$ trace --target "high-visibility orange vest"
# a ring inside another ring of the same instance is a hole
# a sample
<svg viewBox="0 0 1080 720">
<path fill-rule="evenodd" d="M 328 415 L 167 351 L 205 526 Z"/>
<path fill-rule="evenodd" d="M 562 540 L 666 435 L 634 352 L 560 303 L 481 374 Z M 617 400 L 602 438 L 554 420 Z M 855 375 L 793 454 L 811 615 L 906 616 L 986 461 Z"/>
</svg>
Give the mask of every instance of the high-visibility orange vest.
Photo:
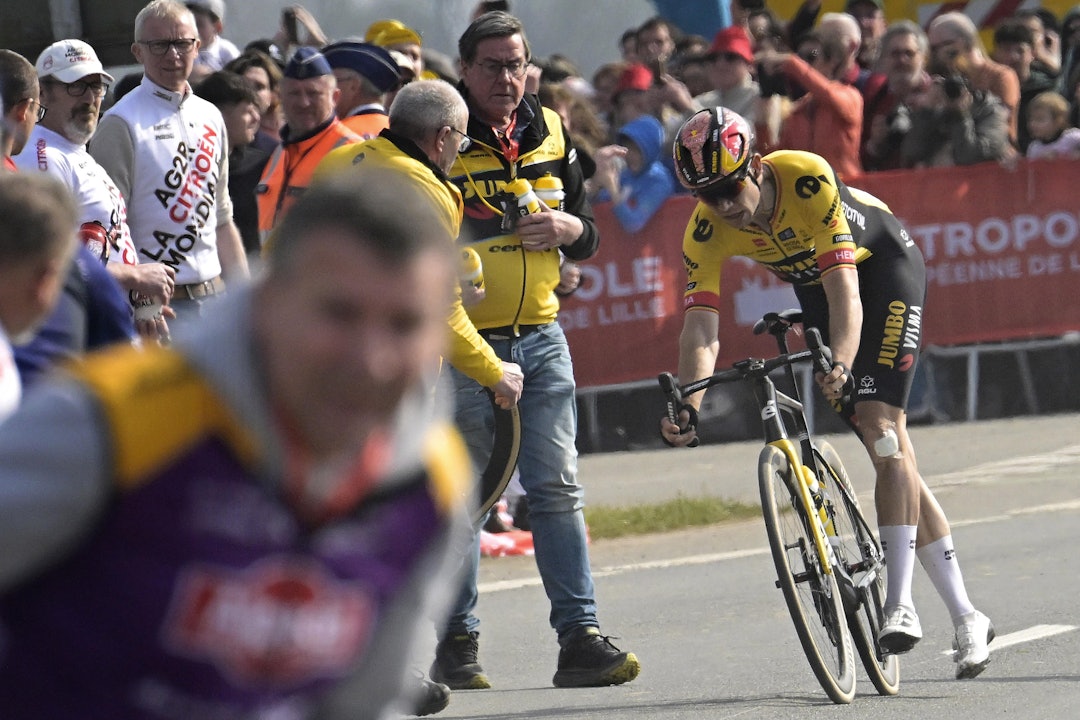
<svg viewBox="0 0 1080 720">
<path fill-rule="evenodd" d="M 348 144 L 362 141 L 361 137 L 342 124 L 335 116 L 320 130 L 299 140 L 285 142 L 274 151 L 265 168 L 256 191 L 259 215 L 258 226 L 263 243 L 291 205 L 306 189 L 320 160 L 331 150 Z"/>
</svg>

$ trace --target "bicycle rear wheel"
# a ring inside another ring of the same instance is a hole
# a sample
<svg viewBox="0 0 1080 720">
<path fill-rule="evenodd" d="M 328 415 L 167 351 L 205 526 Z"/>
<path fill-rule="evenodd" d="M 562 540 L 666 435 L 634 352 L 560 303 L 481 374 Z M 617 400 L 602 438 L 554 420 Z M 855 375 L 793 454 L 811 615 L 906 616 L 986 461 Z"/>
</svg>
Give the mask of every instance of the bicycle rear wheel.
<svg viewBox="0 0 1080 720">
<path fill-rule="evenodd" d="M 850 703 L 855 692 L 854 650 L 835 573 L 826 573 L 821 565 L 814 543 L 813 519 L 806 516 L 799 498 L 798 479 L 786 455 L 774 446 L 766 446 L 759 457 L 759 485 L 763 514 L 778 578 L 777 584 L 781 589 L 805 654 L 816 677 L 830 699 L 839 704 Z"/>
<path fill-rule="evenodd" d="M 883 620 L 883 606 L 885 595 L 883 553 L 872 530 L 863 515 L 849 478 L 838 454 L 830 444 L 821 441 L 817 447 L 819 454 L 819 483 L 825 488 L 836 533 L 835 539 L 839 545 L 836 550 L 850 580 L 850 588 L 842 587 L 849 626 L 853 640 L 869 678 L 879 694 L 888 696 L 898 694 L 900 679 L 900 663 L 897 655 L 881 655 L 876 639 Z M 829 472 L 828 467 L 835 473 L 835 479 Z M 847 584 L 845 577 L 841 582 Z"/>
</svg>

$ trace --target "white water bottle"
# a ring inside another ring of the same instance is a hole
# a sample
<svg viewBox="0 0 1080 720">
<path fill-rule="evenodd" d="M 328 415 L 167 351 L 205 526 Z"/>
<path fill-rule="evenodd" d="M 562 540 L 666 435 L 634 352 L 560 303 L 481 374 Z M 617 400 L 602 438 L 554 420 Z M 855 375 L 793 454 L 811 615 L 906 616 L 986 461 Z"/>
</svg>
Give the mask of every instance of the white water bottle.
<svg viewBox="0 0 1080 720">
<path fill-rule="evenodd" d="M 561 178 L 548 173 L 537 179 L 533 184 L 534 190 L 538 198 L 550 208 L 556 210 L 564 210 L 565 204 L 565 194 Z"/>
<path fill-rule="evenodd" d="M 540 200 L 527 180 L 519 178 L 512 181 L 506 185 L 506 190 L 514 194 L 516 198 L 517 206 L 517 212 L 519 216 L 525 216 L 536 212 L 540 212 Z"/>
</svg>

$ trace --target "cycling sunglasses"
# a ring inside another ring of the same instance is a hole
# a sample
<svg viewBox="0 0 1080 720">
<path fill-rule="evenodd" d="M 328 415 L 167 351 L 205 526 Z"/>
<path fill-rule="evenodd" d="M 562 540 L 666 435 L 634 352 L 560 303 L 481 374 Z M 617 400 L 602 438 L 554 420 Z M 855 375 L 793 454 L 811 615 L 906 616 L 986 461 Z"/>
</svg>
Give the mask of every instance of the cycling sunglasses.
<svg viewBox="0 0 1080 720">
<path fill-rule="evenodd" d="M 706 203 L 714 204 L 720 201 L 731 201 L 737 198 L 741 193 L 745 187 L 747 182 L 745 177 L 734 181 L 725 181 L 709 187 L 694 191 L 693 195 L 700 200 Z"/>
</svg>

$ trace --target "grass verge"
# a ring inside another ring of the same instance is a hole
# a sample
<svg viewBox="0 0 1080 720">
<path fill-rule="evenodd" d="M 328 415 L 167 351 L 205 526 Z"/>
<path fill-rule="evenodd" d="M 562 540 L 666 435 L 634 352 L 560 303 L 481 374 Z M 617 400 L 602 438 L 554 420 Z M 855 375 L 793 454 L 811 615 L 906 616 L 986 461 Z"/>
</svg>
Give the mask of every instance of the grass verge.
<svg viewBox="0 0 1080 720">
<path fill-rule="evenodd" d="M 587 506 L 584 511 L 591 538 L 595 540 L 661 532 L 708 525 L 760 516 L 761 511 L 758 505 L 736 502 L 717 497 L 687 497 L 679 494 L 675 499 L 657 504 L 627 507 Z"/>
</svg>

